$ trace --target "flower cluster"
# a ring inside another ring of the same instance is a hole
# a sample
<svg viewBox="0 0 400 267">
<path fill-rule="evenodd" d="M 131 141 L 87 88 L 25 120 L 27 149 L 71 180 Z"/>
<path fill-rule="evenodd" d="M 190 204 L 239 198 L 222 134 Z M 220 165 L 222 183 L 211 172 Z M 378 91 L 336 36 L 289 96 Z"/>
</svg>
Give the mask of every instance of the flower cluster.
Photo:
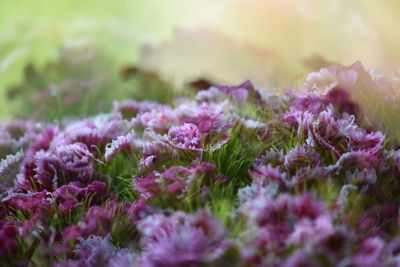
<svg viewBox="0 0 400 267">
<path fill-rule="evenodd" d="M 56 123 L 17 120 L 0 124 L 0 262 L 10 266 L 19 264 L 49 266 L 313 266 L 396 266 L 400 264 L 400 215 L 400 151 L 387 134 L 363 123 L 362 111 L 351 90 L 358 83 L 361 73 L 349 68 L 333 67 L 311 74 L 301 88 L 302 93 L 287 92 L 283 97 L 257 89 L 248 81 L 236 86 L 219 85 L 198 92 L 193 99 L 182 97 L 169 104 L 131 100 L 116 102 L 110 112 L 80 119 L 66 118 Z"/>
</svg>

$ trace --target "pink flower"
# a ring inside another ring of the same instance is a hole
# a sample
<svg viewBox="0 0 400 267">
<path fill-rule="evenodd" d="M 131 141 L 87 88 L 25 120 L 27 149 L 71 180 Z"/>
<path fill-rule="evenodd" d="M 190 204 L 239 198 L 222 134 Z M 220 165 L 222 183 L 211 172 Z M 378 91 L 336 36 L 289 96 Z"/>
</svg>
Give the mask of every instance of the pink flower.
<svg viewBox="0 0 400 267">
<path fill-rule="evenodd" d="M 140 165 L 139 174 L 147 174 L 158 167 L 163 165 L 169 162 L 179 160 L 180 156 L 175 148 L 162 140 L 153 140 L 144 144 L 142 153 L 142 157 L 140 161 Z"/>
<path fill-rule="evenodd" d="M 112 140 L 112 142 L 107 144 L 105 148 L 105 159 L 108 163 L 109 162 L 114 158 L 119 151 L 124 150 L 130 150 L 131 148 L 135 148 L 136 150 L 140 150 L 143 146 L 143 145 L 142 141 L 136 139 L 136 136 L 134 130 L 126 135 L 121 135 L 120 137 L 119 135 L 117 139 Z"/>
<path fill-rule="evenodd" d="M 266 165 L 258 164 L 254 163 L 253 166 L 254 170 L 253 171 L 249 170 L 248 172 L 250 177 L 256 185 L 260 186 L 261 187 L 266 186 L 269 182 L 274 181 L 276 181 L 284 185 L 286 185 L 287 182 L 286 177 L 286 173 L 285 173 L 280 172 L 279 166 L 278 166 L 274 168 L 269 163 L 266 167 Z"/>
<path fill-rule="evenodd" d="M 330 235 L 334 232 L 334 227 L 332 223 L 332 218 L 326 215 L 318 216 L 315 220 L 305 219 L 301 220 L 295 224 L 294 229 L 289 238 L 288 242 L 299 245 L 310 244 L 315 244 L 319 242 Z"/>
<path fill-rule="evenodd" d="M 185 192 L 189 190 L 191 185 L 194 184 L 200 183 L 204 186 L 209 185 L 216 177 L 215 173 L 216 169 L 214 164 L 203 162 L 201 165 L 191 168 L 180 166 L 173 166 L 161 173 L 154 171 L 149 174 L 146 178 L 134 177 L 133 180 L 133 187 L 137 192 L 141 193 L 143 198 L 147 199 L 148 198 L 159 196 L 163 194 L 167 196 L 174 196 L 181 197 Z"/>
<path fill-rule="evenodd" d="M 381 238 L 377 237 L 369 237 L 362 242 L 359 251 L 352 258 L 352 263 L 357 265 L 360 266 L 380 266 L 380 263 L 381 265 L 383 259 L 380 259 L 380 256 L 385 244 L 383 240 Z"/>
<path fill-rule="evenodd" d="M 325 109 L 325 106 L 322 99 L 320 97 L 313 93 L 307 93 L 303 94 L 296 94 L 295 97 L 292 101 L 290 107 L 291 110 L 297 110 L 303 112 L 307 111 L 313 114 L 314 115 L 318 115 L 321 111 Z"/>
<path fill-rule="evenodd" d="M 148 130 L 153 131 L 156 133 L 162 134 L 167 133 L 169 128 L 174 124 L 177 123 L 177 113 L 168 106 L 161 106 L 146 112 L 142 113 L 137 116 L 132 121 L 135 127 L 138 127 L 144 130 Z"/>
<path fill-rule="evenodd" d="M 201 138 L 199 128 L 195 125 L 191 123 L 185 123 L 181 126 L 170 127 L 168 134 L 169 140 L 171 140 L 171 143 L 181 149 L 183 149 L 196 150 L 201 149 L 202 144 L 201 142 Z"/>
<path fill-rule="evenodd" d="M 228 96 L 229 98 L 233 100 L 237 103 L 239 104 L 243 104 L 249 97 L 253 101 L 261 101 L 261 96 L 259 92 L 255 89 L 250 81 L 246 81 L 241 84 L 237 86 L 221 85 L 214 87 L 216 88 L 221 92 Z"/>
</svg>

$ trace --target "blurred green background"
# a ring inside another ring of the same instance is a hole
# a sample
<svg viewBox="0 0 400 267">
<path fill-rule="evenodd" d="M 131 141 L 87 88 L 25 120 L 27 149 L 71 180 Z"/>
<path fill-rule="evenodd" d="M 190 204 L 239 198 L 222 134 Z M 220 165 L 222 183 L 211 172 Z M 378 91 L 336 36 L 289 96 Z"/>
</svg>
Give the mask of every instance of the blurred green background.
<svg viewBox="0 0 400 267">
<path fill-rule="evenodd" d="M 60 1 L 2 0 L 0 10 L 0 119 L 25 113 L 31 114 L 42 105 L 30 92 L 38 92 L 53 85 L 59 86 L 69 79 L 80 79 L 86 82 L 102 76 L 107 82 L 97 86 L 103 88 L 89 97 L 84 96 L 79 102 L 90 105 L 89 98 L 107 98 L 99 109 L 82 108 L 81 112 L 95 112 L 109 108 L 113 99 L 132 97 L 140 98 L 140 92 L 151 83 L 154 88 L 183 88 L 187 82 L 203 76 L 215 82 L 237 83 L 249 78 L 258 86 L 272 89 L 298 85 L 304 78 L 305 74 L 332 63 L 350 64 L 359 59 L 364 65 L 392 75 L 400 65 L 400 2 L 396 0 L 378 1 L 371 0 L 337 1 L 297 0 L 222 0 L 218 1 L 200 0 L 112 0 Z M 128 81 L 120 75 L 126 65 L 140 69 L 139 75 Z M 79 105 L 71 105 L 71 112 Z M 72 85 L 76 89 L 80 87 Z"/>
</svg>

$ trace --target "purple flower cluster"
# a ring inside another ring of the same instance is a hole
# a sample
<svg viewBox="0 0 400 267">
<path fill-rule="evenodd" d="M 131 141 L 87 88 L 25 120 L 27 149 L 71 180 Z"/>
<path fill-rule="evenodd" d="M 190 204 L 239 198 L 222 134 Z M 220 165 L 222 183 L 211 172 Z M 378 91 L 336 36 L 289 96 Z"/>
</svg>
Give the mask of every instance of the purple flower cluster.
<svg viewBox="0 0 400 267">
<path fill-rule="evenodd" d="M 0 126 L 0 261 L 8 264 L 38 262 L 45 266 L 289 266 L 400 266 L 400 208 L 400 150 L 392 149 L 383 133 L 371 127 L 365 128 L 360 122 L 360 107 L 347 89 L 357 82 L 357 72 L 337 67 L 310 75 L 302 88 L 308 92 L 280 96 L 264 93 L 247 81 L 237 86 L 215 86 L 197 93 L 194 99 L 179 98 L 172 104 L 162 104 L 146 101 L 139 102 L 132 100 L 116 103 L 110 113 L 79 119 L 66 118 L 55 124 L 16 120 Z"/>
</svg>

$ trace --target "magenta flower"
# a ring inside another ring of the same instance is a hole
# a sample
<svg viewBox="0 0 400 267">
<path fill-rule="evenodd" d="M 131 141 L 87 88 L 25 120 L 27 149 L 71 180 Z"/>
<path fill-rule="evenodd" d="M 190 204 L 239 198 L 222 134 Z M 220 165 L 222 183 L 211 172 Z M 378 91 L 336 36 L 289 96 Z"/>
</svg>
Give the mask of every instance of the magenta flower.
<svg viewBox="0 0 400 267">
<path fill-rule="evenodd" d="M 0 246 L 0 258 L 5 258 L 17 250 L 18 246 L 17 241 L 18 231 L 16 222 L 12 221 L 1 221 L 0 219 L 0 241 L 1 239 Z"/>
<path fill-rule="evenodd" d="M 81 143 L 73 143 L 75 144 L 62 145 L 57 147 L 54 152 L 46 152 L 43 150 L 38 151 L 32 156 L 28 156 L 26 157 L 17 179 L 17 187 L 32 190 L 41 190 L 45 189 L 49 191 L 53 191 L 63 184 L 72 183 L 79 186 L 84 186 L 88 184 L 92 178 L 93 168 L 91 161 L 94 157 L 85 144 Z"/>
<path fill-rule="evenodd" d="M 35 166 L 33 170 L 34 174 L 32 178 L 39 184 L 45 189 L 49 191 L 54 191 L 58 186 L 59 182 L 58 180 L 59 176 L 62 177 L 61 170 L 61 163 L 56 155 L 41 150 L 35 154 L 33 160 L 34 166 Z M 29 181 L 30 177 L 29 176 L 24 178 Z"/>
<path fill-rule="evenodd" d="M 79 204 L 90 199 L 90 204 L 95 204 L 107 198 L 106 191 L 108 186 L 103 182 L 98 181 L 94 181 L 94 182 L 86 187 L 82 188 L 71 185 L 64 185 L 59 188 L 53 192 L 54 201 L 58 204 L 58 208 L 61 213 L 64 213 L 74 208 Z"/>
<path fill-rule="evenodd" d="M 359 108 L 356 103 L 352 100 L 351 100 L 349 92 L 344 88 L 340 88 L 336 87 L 336 88 L 330 90 L 323 98 L 325 104 L 327 105 L 332 104 L 335 109 L 338 112 L 342 113 L 346 112 L 347 113 L 356 115 L 359 109 Z"/>
<path fill-rule="evenodd" d="M 127 218 L 134 225 L 140 220 L 152 213 L 152 209 L 145 204 L 142 199 L 133 204 L 128 202 L 122 203 L 111 201 L 102 206 L 92 206 L 85 214 L 78 224 L 69 226 L 63 230 L 63 246 L 67 246 L 68 242 L 77 240 L 80 238 L 86 238 L 91 235 L 102 236 L 106 236 L 109 232 L 110 234 L 114 224 L 114 227 L 120 223 L 121 218 Z"/>
<path fill-rule="evenodd" d="M 61 163 L 61 167 L 64 171 L 64 176 L 67 181 L 76 181 L 81 183 L 86 184 L 91 180 L 93 172 L 93 167 L 91 163 L 93 156 L 89 151 L 86 145 L 81 143 L 76 143 L 67 145 L 56 147 L 56 153 Z"/>
<path fill-rule="evenodd" d="M 38 151 L 42 150 L 47 151 L 50 147 L 51 143 L 53 139 L 59 132 L 58 128 L 55 126 L 49 126 L 43 130 L 35 139 L 31 144 L 27 152 L 27 157 L 31 157 L 35 155 Z"/>
<path fill-rule="evenodd" d="M 49 215 L 53 201 L 53 195 L 49 192 L 43 191 L 41 192 L 31 192 L 21 193 L 15 192 L 4 198 L 1 203 L 0 206 L 4 206 L 7 211 L 7 214 L 13 214 L 17 212 L 20 212 L 28 217 L 35 214 L 42 214 Z"/>
</svg>

